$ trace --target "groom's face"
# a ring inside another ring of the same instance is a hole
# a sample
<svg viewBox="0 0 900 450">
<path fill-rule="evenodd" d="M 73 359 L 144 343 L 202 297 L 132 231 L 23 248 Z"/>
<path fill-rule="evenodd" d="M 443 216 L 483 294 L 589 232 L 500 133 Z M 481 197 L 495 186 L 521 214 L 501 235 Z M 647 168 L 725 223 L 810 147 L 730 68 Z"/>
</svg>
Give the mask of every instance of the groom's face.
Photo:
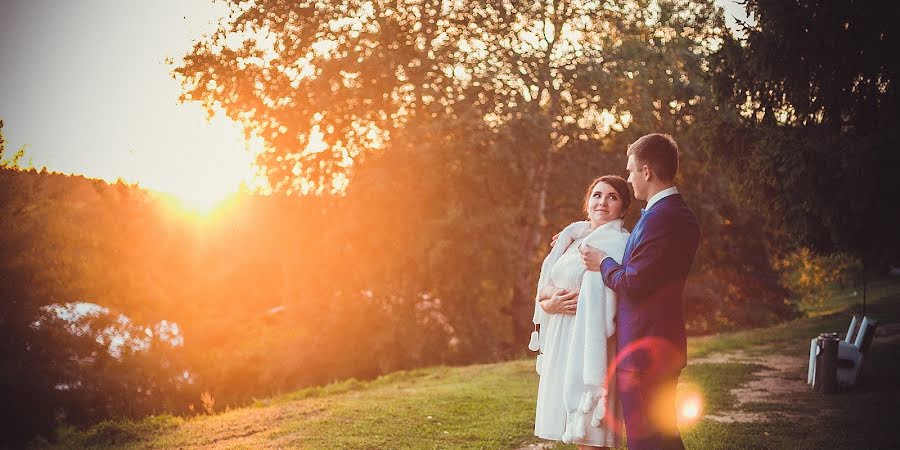
<svg viewBox="0 0 900 450">
<path fill-rule="evenodd" d="M 628 156 L 626 168 L 629 174 L 627 180 L 632 186 L 635 198 L 641 200 L 648 200 L 646 195 L 648 186 L 647 187 L 648 182 L 645 176 L 644 165 L 639 163 L 633 154 Z"/>
</svg>

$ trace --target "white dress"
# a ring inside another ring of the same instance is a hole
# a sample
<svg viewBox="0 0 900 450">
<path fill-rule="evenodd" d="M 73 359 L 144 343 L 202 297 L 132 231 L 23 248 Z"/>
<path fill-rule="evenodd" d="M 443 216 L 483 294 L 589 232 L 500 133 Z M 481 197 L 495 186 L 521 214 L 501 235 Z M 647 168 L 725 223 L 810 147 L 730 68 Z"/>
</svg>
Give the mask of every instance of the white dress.
<svg viewBox="0 0 900 450">
<path fill-rule="evenodd" d="M 576 320 L 576 315 L 556 314 L 548 314 L 540 332 L 541 349 L 540 378 L 537 400 L 535 423 L 535 435 L 541 438 L 560 441 L 564 439 L 567 423 L 567 412 L 564 388 L 567 378 L 572 379 L 566 372 L 570 353 L 582 354 L 584 350 L 582 342 L 572 338 Z M 605 447 L 614 447 L 621 444 L 623 425 L 621 408 L 617 401 L 615 392 L 614 377 L 610 377 L 606 402 L 607 413 L 599 426 L 586 426 L 584 438 L 566 439 L 577 444 Z M 554 264 L 549 274 L 550 281 L 554 287 L 572 290 L 580 290 L 586 269 L 577 248 L 586 238 L 582 236 L 576 238 Z M 615 358 L 616 340 L 614 335 L 607 339 L 607 359 L 610 363 Z M 569 398 L 569 402 L 578 401 Z"/>
</svg>

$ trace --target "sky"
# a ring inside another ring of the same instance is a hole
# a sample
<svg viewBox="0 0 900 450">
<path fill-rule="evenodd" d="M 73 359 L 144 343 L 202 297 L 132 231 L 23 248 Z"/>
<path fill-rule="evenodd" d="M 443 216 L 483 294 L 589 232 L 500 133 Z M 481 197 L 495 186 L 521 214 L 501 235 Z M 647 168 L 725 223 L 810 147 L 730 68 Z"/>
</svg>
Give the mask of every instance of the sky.
<svg viewBox="0 0 900 450">
<path fill-rule="evenodd" d="M 0 118 L 7 141 L 7 156 L 25 144 L 26 154 L 37 168 L 46 166 L 51 171 L 81 174 L 114 182 L 118 177 L 151 189 L 175 194 L 196 207 L 206 206 L 252 179 L 252 144 L 245 143 L 239 126 L 220 115 L 210 121 L 198 103 L 179 104 L 180 85 L 171 74 L 173 67 L 165 63 L 167 57 L 177 58 L 189 51 L 195 39 L 214 30 L 217 19 L 228 13 L 225 5 L 207 0 L 88 0 L 66 1 L 36 0 L 0 0 Z"/>
<path fill-rule="evenodd" d="M 245 142 L 239 126 L 218 114 L 210 121 L 198 103 L 179 103 L 180 86 L 171 73 L 173 66 L 166 64 L 167 57 L 177 60 L 189 51 L 194 41 L 214 30 L 217 20 L 227 14 L 227 5 L 209 0 L 0 0 L 0 120 L 4 121 L 3 132 L 7 140 L 7 155 L 26 145 L 26 155 L 35 167 L 115 181 L 117 177 L 153 190 L 172 193 L 195 207 L 208 208 L 244 183 L 253 185 L 252 158 L 260 147 L 259 142 Z M 715 0 L 726 9 L 726 18 L 745 18 L 743 7 L 733 0 Z"/>
</svg>

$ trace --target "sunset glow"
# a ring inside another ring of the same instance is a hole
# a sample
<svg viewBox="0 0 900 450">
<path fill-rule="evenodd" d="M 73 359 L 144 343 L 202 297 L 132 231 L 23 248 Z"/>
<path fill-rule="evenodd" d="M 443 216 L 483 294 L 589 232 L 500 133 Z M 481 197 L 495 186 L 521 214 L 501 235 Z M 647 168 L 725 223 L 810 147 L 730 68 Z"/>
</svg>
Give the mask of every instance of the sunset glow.
<svg viewBox="0 0 900 450">
<path fill-rule="evenodd" d="M 191 135 L 185 135 L 184 147 L 192 150 L 178 155 L 171 155 L 162 160 L 139 154 L 134 155 L 137 162 L 131 169 L 133 181 L 149 189 L 173 195 L 178 198 L 186 209 L 200 213 L 207 213 L 243 188 L 252 189 L 260 187 L 264 182 L 256 175 L 254 163 L 255 156 L 262 148 L 262 144 L 258 139 L 243 143 L 243 137 L 238 125 L 221 116 L 214 116 L 202 129 Z M 202 114 L 196 105 L 181 105 L 188 113 L 196 107 L 195 114 Z M 205 123 L 201 119 L 197 118 L 198 123 Z"/>
<path fill-rule="evenodd" d="M 198 37 L 214 30 L 218 19 L 228 14 L 228 5 L 200 0 L 180 2 L 117 3 L 113 2 L 61 3 L 52 7 L 37 3 L 24 3 L 14 9 L 18 20 L 6 24 L 4 43 L 0 47 L 15 72 L 0 71 L 0 85 L 4 93 L 4 133 L 10 148 L 25 147 L 24 163 L 55 172 L 101 179 L 113 183 L 119 180 L 178 198 L 183 209 L 206 215 L 245 186 L 252 190 L 261 186 L 252 163 L 263 145 L 257 139 L 246 140 L 242 127 L 215 108 L 211 117 L 199 102 L 180 103 L 181 82 L 172 75 L 172 68 Z M 61 43 L 57 46 L 30 46 L 22 44 L 43 39 Z"/>
</svg>

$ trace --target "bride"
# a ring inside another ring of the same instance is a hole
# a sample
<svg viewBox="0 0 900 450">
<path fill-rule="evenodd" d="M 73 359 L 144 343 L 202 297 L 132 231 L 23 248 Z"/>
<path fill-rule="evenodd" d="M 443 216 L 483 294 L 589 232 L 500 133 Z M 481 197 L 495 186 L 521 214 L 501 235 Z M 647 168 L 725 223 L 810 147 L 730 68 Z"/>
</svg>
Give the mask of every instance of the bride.
<svg viewBox="0 0 900 450">
<path fill-rule="evenodd" d="M 538 352 L 537 371 L 540 376 L 535 419 L 535 435 L 542 438 L 578 444 L 581 449 L 614 447 L 621 444 L 622 432 L 621 410 L 616 400 L 613 372 L 607 373 L 608 366 L 615 359 L 615 294 L 605 286 L 599 272 L 587 272 L 579 251 L 580 246 L 589 245 L 603 250 L 617 261 L 621 261 L 629 234 L 622 226 L 625 213 L 631 201 L 631 192 L 625 180 L 618 176 L 608 175 L 594 180 L 588 189 L 584 205 L 589 221 L 575 222 L 564 229 L 542 265 L 534 316 L 535 329 L 529 348 Z"/>
</svg>

